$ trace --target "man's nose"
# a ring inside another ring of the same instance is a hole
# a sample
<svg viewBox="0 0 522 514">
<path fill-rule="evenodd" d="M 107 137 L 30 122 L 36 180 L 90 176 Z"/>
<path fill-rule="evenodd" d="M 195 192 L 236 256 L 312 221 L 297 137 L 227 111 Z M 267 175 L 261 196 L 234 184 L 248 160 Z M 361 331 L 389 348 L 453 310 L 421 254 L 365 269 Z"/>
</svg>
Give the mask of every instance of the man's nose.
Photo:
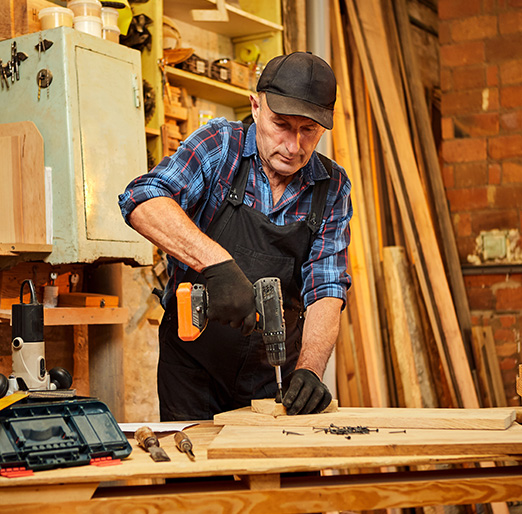
<svg viewBox="0 0 522 514">
<path fill-rule="evenodd" d="M 288 151 L 294 154 L 298 152 L 301 146 L 300 141 L 301 138 L 300 133 L 298 130 L 289 130 L 288 133 L 287 138 L 287 142 L 286 146 Z"/>
</svg>

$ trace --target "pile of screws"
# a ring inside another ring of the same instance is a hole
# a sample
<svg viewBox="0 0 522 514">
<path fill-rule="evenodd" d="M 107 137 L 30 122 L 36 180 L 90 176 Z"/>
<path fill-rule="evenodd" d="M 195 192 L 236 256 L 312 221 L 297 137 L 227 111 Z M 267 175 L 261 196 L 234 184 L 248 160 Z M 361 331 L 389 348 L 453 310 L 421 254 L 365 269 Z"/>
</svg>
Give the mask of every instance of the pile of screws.
<svg viewBox="0 0 522 514">
<path fill-rule="evenodd" d="M 312 427 L 316 432 L 321 431 L 328 433 L 337 435 L 360 434 L 368 434 L 371 432 L 378 432 L 380 429 L 369 429 L 368 427 L 358 426 L 349 426 L 339 427 L 332 423 L 329 427 Z"/>
</svg>

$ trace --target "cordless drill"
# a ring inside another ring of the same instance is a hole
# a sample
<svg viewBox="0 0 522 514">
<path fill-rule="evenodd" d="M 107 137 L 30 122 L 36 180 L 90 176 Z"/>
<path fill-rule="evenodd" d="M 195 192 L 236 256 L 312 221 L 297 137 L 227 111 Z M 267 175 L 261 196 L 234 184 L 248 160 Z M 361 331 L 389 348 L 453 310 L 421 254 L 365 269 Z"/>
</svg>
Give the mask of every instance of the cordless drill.
<svg viewBox="0 0 522 514">
<path fill-rule="evenodd" d="M 256 323 L 255 330 L 261 332 L 266 351 L 269 364 L 275 368 L 276 380 L 282 400 L 282 381 L 281 366 L 286 362 L 286 348 L 285 343 L 286 335 L 280 278 L 276 277 L 266 277 L 258 280 L 253 284 L 256 313 Z M 178 336 L 184 341 L 193 341 L 197 339 L 208 323 L 207 312 L 208 296 L 204 285 L 185 282 L 179 285 L 176 293 L 178 305 Z"/>
</svg>

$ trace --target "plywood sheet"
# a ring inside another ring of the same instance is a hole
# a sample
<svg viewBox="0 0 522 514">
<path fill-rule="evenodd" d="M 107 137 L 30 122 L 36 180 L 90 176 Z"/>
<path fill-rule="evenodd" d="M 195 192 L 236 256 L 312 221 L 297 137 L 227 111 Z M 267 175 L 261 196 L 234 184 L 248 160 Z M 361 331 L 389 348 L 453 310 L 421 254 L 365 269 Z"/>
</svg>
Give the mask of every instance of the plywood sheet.
<svg viewBox="0 0 522 514">
<path fill-rule="evenodd" d="M 421 429 L 454 429 L 477 430 L 505 430 L 515 421 L 516 414 L 514 409 L 506 408 L 476 409 L 441 409 L 377 408 L 339 408 L 338 412 L 279 417 L 253 412 L 249 406 L 241 409 L 222 413 L 214 416 L 214 423 L 222 425 L 267 426 L 287 427 L 292 426 L 305 426 L 310 427 L 327 426 L 331 423 L 340 426 L 366 426 L 374 428 Z"/>
<path fill-rule="evenodd" d="M 522 454 L 522 426 L 515 424 L 508 429 L 496 431 L 488 430 L 453 430 L 407 429 L 402 431 L 382 429 L 368 434 L 352 434 L 349 439 L 342 435 L 337 435 L 315 430 L 311 427 L 292 428 L 292 432 L 299 433 L 287 435 L 280 427 L 225 426 L 209 447 L 207 453 L 209 459 L 242 458 L 291 458 L 298 454 L 303 457 L 338 457 L 418 455 L 458 455 L 475 454 L 496 455 Z"/>
</svg>

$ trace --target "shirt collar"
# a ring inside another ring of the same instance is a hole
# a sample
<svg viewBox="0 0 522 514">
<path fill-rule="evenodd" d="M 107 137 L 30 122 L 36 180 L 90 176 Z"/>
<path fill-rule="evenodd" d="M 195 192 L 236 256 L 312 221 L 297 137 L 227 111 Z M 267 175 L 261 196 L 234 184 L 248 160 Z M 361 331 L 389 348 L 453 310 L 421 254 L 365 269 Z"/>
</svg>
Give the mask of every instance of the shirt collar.
<svg viewBox="0 0 522 514">
<path fill-rule="evenodd" d="M 328 179 L 329 175 L 324 166 L 317 155 L 315 151 L 309 161 L 298 173 L 301 178 L 306 182 L 311 182 L 312 184 L 319 180 Z M 252 123 L 248 130 L 243 151 L 243 156 L 248 158 L 254 156 L 255 158 L 259 159 L 256 142 L 256 124 Z"/>
</svg>

